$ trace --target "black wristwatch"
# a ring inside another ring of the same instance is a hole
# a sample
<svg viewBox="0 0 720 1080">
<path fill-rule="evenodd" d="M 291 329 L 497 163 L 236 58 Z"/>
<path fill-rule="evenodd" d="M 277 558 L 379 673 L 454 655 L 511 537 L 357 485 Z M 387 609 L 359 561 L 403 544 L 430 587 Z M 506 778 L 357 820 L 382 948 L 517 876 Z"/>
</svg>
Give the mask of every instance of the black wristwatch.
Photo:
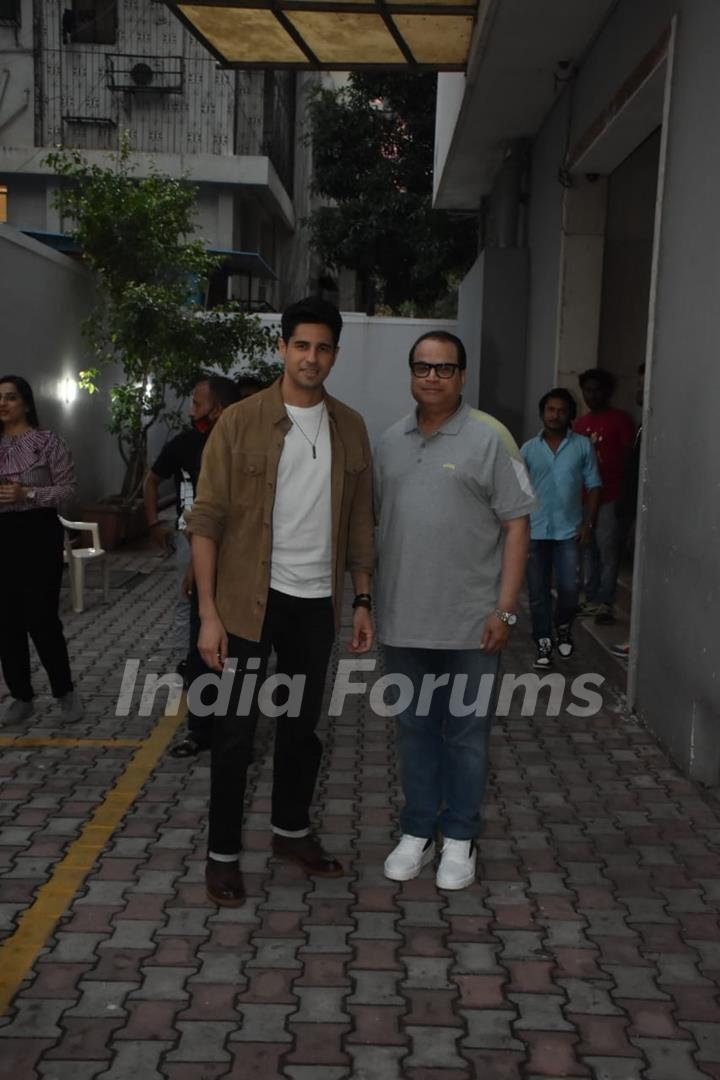
<svg viewBox="0 0 720 1080">
<path fill-rule="evenodd" d="M 372 599 L 370 593 L 360 593 L 355 596 L 351 607 L 354 609 L 361 607 L 365 608 L 370 611 L 372 610 Z"/>
</svg>

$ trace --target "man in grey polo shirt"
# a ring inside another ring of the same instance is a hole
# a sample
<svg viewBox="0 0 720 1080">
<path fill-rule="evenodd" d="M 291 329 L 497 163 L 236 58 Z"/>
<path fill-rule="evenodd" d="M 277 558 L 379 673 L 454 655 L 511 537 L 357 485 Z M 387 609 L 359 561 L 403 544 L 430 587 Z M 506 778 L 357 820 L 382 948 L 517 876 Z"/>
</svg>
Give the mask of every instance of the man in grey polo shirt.
<svg viewBox="0 0 720 1080">
<path fill-rule="evenodd" d="M 398 675 L 413 691 L 412 700 L 398 715 L 399 752 L 405 805 L 401 815 L 402 838 L 385 863 L 385 875 L 392 880 L 410 880 L 435 856 L 435 832 L 444 837 L 436 885 L 446 889 L 461 889 L 475 881 L 475 846 L 488 768 L 488 746 L 500 652 L 507 644 L 525 571 L 529 533 L 529 514 L 535 505 L 532 488 L 514 439 L 499 422 L 461 401 L 467 357 L 461 340 L 440 330 L 422 336 L 410 351 L 411 391 L 418 408 L 383 434 L 375 456 L 379 572 L 376 587 L 379 640 L 384 644 L 386 673 Z"/>
</svg>

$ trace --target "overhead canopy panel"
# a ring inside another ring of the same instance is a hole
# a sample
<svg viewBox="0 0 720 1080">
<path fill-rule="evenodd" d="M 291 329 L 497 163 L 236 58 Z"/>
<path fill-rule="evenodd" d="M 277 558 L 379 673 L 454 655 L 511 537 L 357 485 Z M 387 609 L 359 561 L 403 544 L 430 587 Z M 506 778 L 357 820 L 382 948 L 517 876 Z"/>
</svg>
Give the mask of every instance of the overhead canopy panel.
<svg viewBox="0 0 720 1080">
<path fill-rule="evenodd" d="M 168 6 L 225 68 L 267 67 L 324 70 L 400 69 L 450 71 L 465 71 L 476 12 L 476 0 L 399 0 L 360 2 L 351 0 L 204 0 L 187 3 L 166 0 Z"/>
</svg>

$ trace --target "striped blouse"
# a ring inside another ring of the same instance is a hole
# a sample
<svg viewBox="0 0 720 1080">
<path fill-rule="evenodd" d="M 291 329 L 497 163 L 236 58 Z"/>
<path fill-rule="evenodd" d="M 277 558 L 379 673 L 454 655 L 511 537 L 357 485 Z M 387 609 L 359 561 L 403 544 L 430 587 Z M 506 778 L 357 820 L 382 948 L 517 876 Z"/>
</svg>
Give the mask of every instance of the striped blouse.
<svg viewBox="0 0 720 1080">
<path fill-rule="evenodd" d="M 0 505 L 0 513 L 25 511 L 40 507 L 57 507 L 73 495 L 76 487 L 75 470 L 71 453 L 65 442 L 53 432 L 46 430 L 32 429 L 18 436 L 0 435 L 0 481 L 7 480 L 36 489 L 36 499 Z"/>
</svg>

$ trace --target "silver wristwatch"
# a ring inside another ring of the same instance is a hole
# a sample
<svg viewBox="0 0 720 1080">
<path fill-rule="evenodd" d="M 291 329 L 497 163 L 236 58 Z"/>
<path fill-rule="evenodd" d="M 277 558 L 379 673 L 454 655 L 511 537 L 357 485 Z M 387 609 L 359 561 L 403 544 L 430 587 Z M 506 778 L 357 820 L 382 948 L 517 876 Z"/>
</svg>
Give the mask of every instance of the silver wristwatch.
<svg viewBox="0 0 720 1080">
<path fill-rule="evenodd" d="M 497 608 L 494 613 L 497 618 L 511 628 L 515 626 L 518 620 L 516 613 L 501 611 Z"/>
<path fill-rule="evenodd" d="M 37 493 L 36 489 L 31 487 L 27 489 L 26 494 L 26 500 L 33 502 L 36 500 Z"/>
</svg>

